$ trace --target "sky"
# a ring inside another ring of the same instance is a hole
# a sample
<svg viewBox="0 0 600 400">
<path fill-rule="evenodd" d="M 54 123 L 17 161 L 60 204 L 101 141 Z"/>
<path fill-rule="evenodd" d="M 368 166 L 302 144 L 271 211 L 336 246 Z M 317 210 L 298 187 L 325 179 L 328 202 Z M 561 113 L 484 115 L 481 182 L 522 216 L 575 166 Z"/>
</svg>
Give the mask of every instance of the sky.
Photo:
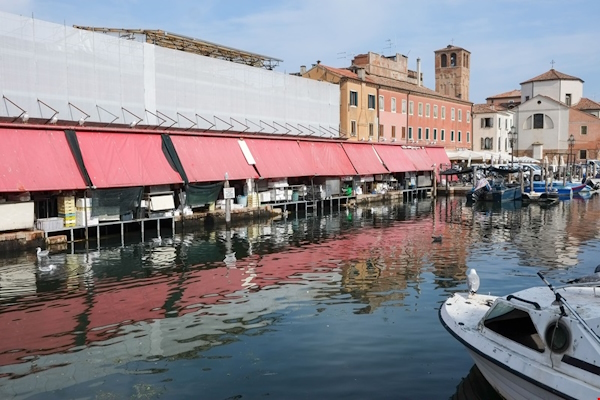
<svg viewBox="0 0 600 400">
<path fill-rule="evenodd" d="M 425 86 L 435 90 L 434 51 L 451 44 L 471 51 L 470 86 L 469 102 L 484 103 L 487 97 L 520 88 L 520 83 L 548 71 L 553 67 L 558 71 L 584 80 L 584 96 L 600 103 L 600 1 L 592 0 L 301 0 L 0 0 L 0 10 L 59 24 L 132 29 L 159 29 L 283 60 L 275 70 L 284 73 L 299 72 L 301 64 L 310 67 L 319 60 L 325 65 L 341 68 L 350 67 L 353 56 L 370 51 L 387 56 L 398 53 L 408 56 L 409 69 L 416 70 L 416 59 L 420 57 Z"/>
</svg>

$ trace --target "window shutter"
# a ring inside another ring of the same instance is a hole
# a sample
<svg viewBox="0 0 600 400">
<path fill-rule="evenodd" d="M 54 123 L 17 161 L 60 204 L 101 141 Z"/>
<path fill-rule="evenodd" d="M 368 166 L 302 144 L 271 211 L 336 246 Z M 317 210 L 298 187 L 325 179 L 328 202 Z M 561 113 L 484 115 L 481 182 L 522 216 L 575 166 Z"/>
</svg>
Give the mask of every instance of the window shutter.
<svg viewBox="0 0 600 400">
<path fill-rule="evenodd" d="M 490 118 L 490 127 L 493 127 L 494 126 L 493 122 L 494 124 L 494 118 Z"/>
<path fill-rule="evenodd" d="M 481 128 L 484 128 L 485 126 L 485 119 L 483 118 L 480 119 L 481 124 Z"/>
<path fill-rule="evenodd" d="M 485 149 L 484 143 L 484 139 L 482 136 L 481 141 L 481 145 L 480 147 L 482 150 Z"/>
</svg>

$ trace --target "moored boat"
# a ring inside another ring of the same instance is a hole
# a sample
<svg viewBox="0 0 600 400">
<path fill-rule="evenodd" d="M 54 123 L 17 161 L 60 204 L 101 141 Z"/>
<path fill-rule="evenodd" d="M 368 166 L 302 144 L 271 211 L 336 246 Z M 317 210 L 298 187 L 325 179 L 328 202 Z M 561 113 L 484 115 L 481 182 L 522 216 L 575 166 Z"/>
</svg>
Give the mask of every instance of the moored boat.
<svg viewBox="0 0 600 400">
<path fill-rule="evenodd" d="M 555 289 L 539 274 L 547 285 L 523 290 L 507 296 L 495 296 L 472 293 L 456 293 L 444 302 L 440 309 L 440 319 L 445 328 L 465 346 L 483 375 L 499 394 L 508 399 L 575 399 L 598 398 L 600 393 L 600 306 L 597 301 L 600 296 L 599 282 L 573 284 Z"/>
</svg>

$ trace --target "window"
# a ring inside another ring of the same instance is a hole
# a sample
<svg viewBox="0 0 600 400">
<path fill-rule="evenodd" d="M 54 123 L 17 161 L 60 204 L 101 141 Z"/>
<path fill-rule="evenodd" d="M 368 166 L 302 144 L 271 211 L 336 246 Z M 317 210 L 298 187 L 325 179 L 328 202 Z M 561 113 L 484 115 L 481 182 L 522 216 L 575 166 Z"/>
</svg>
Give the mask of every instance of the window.
<svg viewBox="0 0 600 400">
<path fill-rule="evenodd" d="M 402 102 L 402 114 L 406 114 L 407 110 L 407 101 L 403 99 Z"/>
<path fill-rule="evenodd" d="M 434 105 L 433 110 L 433 116 L 434 118 L 438 118 L 438 105 Z"/>
<path fill-rule="evenodd" d="M 358 106 L 358 93 L 355 91 L 350 91 L 350 106 Z"/>
<path fill-rule="evenodd" d="M 357 128 L 356 122 L 357 121 L 353 120 L 351 122 L 351 136 L 356 136 L 357 132 L 356 131 L 356 126 Z"/>
<path fill-rule="evenodd" d="M 412 127 L 408 127 L 408 139 L 412 139 L 413 137 Z"/>
<path fill-rule="evenodd" d="M 501 139 L 499 136 L 498 141 L 498 147 L 496 148 L 501 149 Z"/>
<path fill-rule="evenodd" d="M 391 111 L 392 113 L 396 113 L 396 98 L 391 98 Z"/>
<path fill-rule="evenodd" d="M 401 129 L 402 129 L 402 139 L 406 139 L 406 127 L 403 126 Z"/>
<path fill-rule="evenodd" d="M 385 125 L 381 124 L 380 123 L 378 133 L 378 137 L 381 138 L 384 136 L 384 126 Z"/>
<path fill-rule="evenodd" d="M 418 116 L 422 116 L 423 114 L 423 105 L 420 101 L 418 104 Z"/>
<path fill-rule="evenodd" d="M 544 119 L 544 115 L 539 113 L 533 115 L 533 129 L 543 129 L 544 127 L 544 122 L 543 124 Z"/>
<path fill-rule="evenodd" d="M 437 129 L 434 128 L 433 131 L 433 140 L 436 141 L 437 141 Z"/>
<path fill-rule="evenodd" d="M 470 111 L 469 112 L 468 110 L 466 115 L 467 121 L 465 122 L 469 123 L 470 121 L 471 115 Z"/>
<path fill-rule="evenodd" d="M 586 158 L 587 160 L 587 150 L 579 150 L 579 159 L 585 160 Z"/>
<path fill-rule="evenodd" d="M 501 130 L 501 117 L 499 117 L 498 120 L 498 126 Z"/>
<path fill-rule="evenodd" d="M 505 144 L 504 148 L 505 146 L 505 151 L 508 151 L 508 138 L 505 138 Z"/>
<path fill-rule="evenodd" d="M 493 118 L 489 117 L 491 118 L 481 118 L 481 128 L 488 128 L 493 127 Z"/>
<path fill-rule="evenodd" d="M 429 140 L 430 136 L 430 130 L 431 129 L 427 128 L 425 130 L 425 140 Z"/>
<path fill-rule="evenodd" d="M 413 101 L 410 101 L 409 104 L 409 115 L 413 115 L 414 109 L 414 105 Z"/>
<path fill-rule="evenodd" d="M 462 141 L 462 136 L 461 131 L 458 131 L 457 141 L 460 142 Z"/>
<path fill-rule="evenodd" d="M 462 122 L 462 110 L 460 109 L 458 109 L 458 121 L 461 122 Z"/>
<path fill-rule="evenodd" d="M 445 119 L 446 115 L 446 114 L 445 110 L 446 112 L 445 106 L 442 106 L 441 109 L 441 119 Z"/>
<path fill-rule="evenodd" d="M 374 127 L 373 123 L 369 123 L 369 137 L 372 138 L 374 133 Z"/>
<path fill-rule="evenodd" d="M 430 104 L 427 103 L 426 105 L 425 114 L 426 112 L 426 117 L 430 117 Z"/>
<path fill-rule="evenodd" d="M 581 126 L 580 129 L 580 134 L 582 135 L 586 135 L 587 133 L 587 126 Z"/>
<path fill-rule="evenodd" d="M 422 140 L 422 129 L 420 126 L 418 129 L 418 135 L 417 139 L 420 140 Z"/>
<path fill-rule="evenodd" d="M 380 94 L 379 99 L 379 109 L 380 111 L 384 111 L 384 96 L 381 96 Z"/>
<path fill-rule="evenodd" d="M 530 96 L 525 96 L 525 100 L 528 101 L 530 98 Z"/>
<path fill-rule="evenodd" d="M 565 102 L 567 106 L 571 106 L 571 94 L 566 94 Z"/>
<path fill-rule="evenodd" d="M 368 108 L 371 109 L 375 109 L 375 95 L 368 94 Z"/>
<path fill-rule="evenodd" d="M 454 121 L 455 119 L 455 108 L 451 108 L 451 120 Z"/>
<path fill-rule="evenodd" d="M 392 126 L 391 129 L 391 135 L 392 139 L 395 139 L 396 137 L 396 126 Z"/>
<path fill-rule="evenodd" d="M 505 302 L 497 302 L 488 313 L 484 322 L 484 326 L 504 337 L 540 353 L 544 352 L 545 348 L 543 341 L 537 331 L 535 326 L 527 312 L 520 310 Z M 555 332 L 550 331 L 550 338 L 562 336 Z M 557 324 L 553 324 L 549 327 L 554 328 Z M 554 353 L 561 349 L 553 349 Z"/>
<path fill-rule="evenodd" d="M 470 132 L 467 132 L 466 135 L 466 139 L 467 143 L 470 143 Z"/>
<path fill-rule="evenodd" d="M 454 142 L 455 139 L 454 134 L 454 130 L 451 130 L 451 134 L 450 139 L 451 142 Z"/>
<path fill-rule="evenodd" d="M 508 130 L 508 117 L 505 121 L 505 129 Z"/>
<path fill-rule="evenodd" d="M 492 138 L 487 137 L 489 138 L 483 138 L 481 139 L 482 143 L 482 149 L 487 150 L 492 150 L 493 148 L 493 142 Z"/>
<path fill-rule="evenodd" d="M 447 56 L 446 54 L 442 54 L 441 57 L 441 67 L 447 67 Z"/>
<path fill-rule="evenodd" d="M 445 141 L 445 131 L 446 130 L 442 129 L 440 135 L 441 133 L 440 139 L 441 141 Z"/>
<path fill-rule="evenodd" d="M 451 67 L 455 67 L 456 66 L 456 62 L 457 58 L 456 57 L 456 53 L 451 53 L 450 60 L 450 65 Z"/>
</svg>

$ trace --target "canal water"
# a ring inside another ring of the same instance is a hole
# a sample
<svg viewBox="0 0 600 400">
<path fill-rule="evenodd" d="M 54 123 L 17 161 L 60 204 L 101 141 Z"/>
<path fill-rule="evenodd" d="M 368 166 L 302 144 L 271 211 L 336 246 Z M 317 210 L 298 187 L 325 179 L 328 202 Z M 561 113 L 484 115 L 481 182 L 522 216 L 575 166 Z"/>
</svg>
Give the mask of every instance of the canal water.
<svg viewBox="0 0 600 400">
<path fill-rule="evenodd" d="M 404 399 L 495 398 L 464 349 L 442 326 L 437 315 L 441 303 L 455 291 L 466 291 L 465 272 L 475 267 L 481 279 L 480 292 L 500 295 L 542 283 L 536 273 L 542 270 L 554 284 L 591 273 L 599 262 L 600 199 L 596 198 L 566 200 L 548 208 L 539 205 L 469 206 L 459 197 L 351 209 L 331 215 L 281 219 L 227 230 L 217 227 L 184 232 L 139 244 L 139 236 L 130 236 L 122 247 L 120 237 L 103 241 L 100 249 L 73 248 L 52 252 L 47 260 L 38 260 L 34 253 L 17 254 L 0 261 L 0 399 L 154 399 L 163 398 L 226 399 Z M 441 234 L 442 241 L 431 240 Z"/>
</svg>

